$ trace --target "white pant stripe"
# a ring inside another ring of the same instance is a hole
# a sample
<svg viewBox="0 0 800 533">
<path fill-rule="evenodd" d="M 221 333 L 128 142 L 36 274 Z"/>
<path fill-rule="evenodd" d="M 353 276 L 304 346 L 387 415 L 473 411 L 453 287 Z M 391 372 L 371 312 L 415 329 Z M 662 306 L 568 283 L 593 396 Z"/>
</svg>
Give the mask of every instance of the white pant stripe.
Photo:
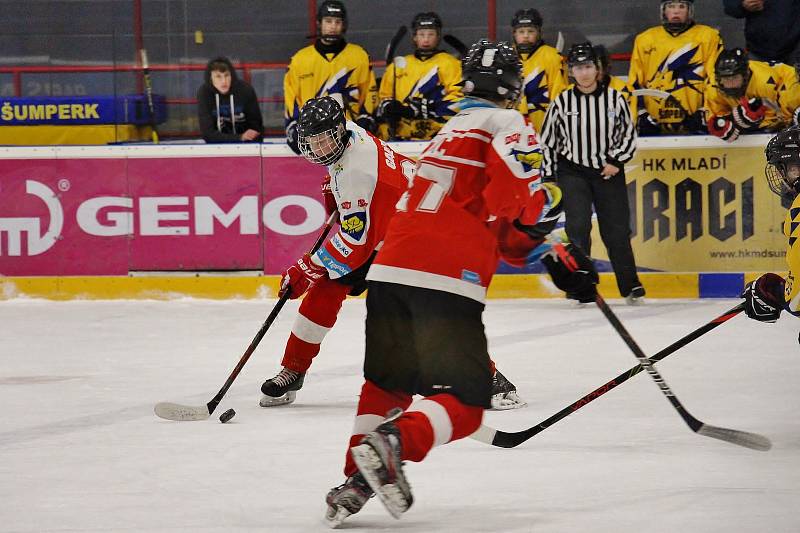
<svg viewBox="0 0 800 533">
<path fill-rule="evenodd" d="M 293 334 L 300 339 L 308 343 L 315 344 L 321 344 L 325 337 L 331 328 L 322 326 L 312 321 L 300 314 L 298 314 L 292 329 Z"/>
<path fill-rule="evenodd" d="M 364 435 L 371 432 L 384 421 L 384 417 L 379 415 L 369 414 L 364 414 L 360 415 L 357 415 L 355 419 L 352 435 Z"/>
<path fill-rule="evenodd" d="M 434 447 L 448 443 L 451 439 L 453 430 L 451 420 L 445 408 L 440 404 L 432 400 L 425 399 L 414 402 L 407 412 L 421 412 L 429 419 L 434 433 Z"/>
</svg>

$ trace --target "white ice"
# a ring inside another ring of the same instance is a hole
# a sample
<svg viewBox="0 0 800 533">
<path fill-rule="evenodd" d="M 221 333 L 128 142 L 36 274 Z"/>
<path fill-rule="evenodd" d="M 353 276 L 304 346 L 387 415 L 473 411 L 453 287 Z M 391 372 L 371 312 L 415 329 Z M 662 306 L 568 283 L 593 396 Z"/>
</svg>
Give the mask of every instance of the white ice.
<svg viewBox="0 0 800 533">
<path fill-rule="evenodd" d="M 154 301 L 60 302 L 13 300 L 0 303 L 0 532 L 302 532 L 327 530 L 321 521 L 327 489 L 342 482 L 341 466 L 359 391 L 363 341 L 364 300 L 348 301 L 293 406 L 269 409 L 258 407 L 260 382 L 275 373 L 297 307 L 294 301 L 286 307 L 211 419 L 198 422 L 169 422 L 154 417 L 153 404 L 165 400 L 203 406 L 223 384 L 275 301 Z M 737 316 L 657 365 L 687 410 L 706 423 L 764 434 L 775 444 L 769 453 L 754 451 L 693 434 L 644 372 L 512 450 L 496 448 L 468 439 L 436 449 L 422 462 L 405 467 L 417 501 L 398 522 L 375 499 L 345 523 L 345 529 L 364 531 L 545 532 L 800 532 L 800 352 L 797 320 L 786 315 L 772 326 Z M 527 409 L 488 414 L 484 423 L 512 432 L 534 425 L 635 364 L 636 360 L 596 307 L 574 308 L 564 301 L 510 300 L 488 302 L 485 318 L 492 356 L 530 405 Z M 651 300 L 643 307 L 612 306 L 648 355 L 654 353 L 736 304 L 735 300 L 677 301 Z M 220 424 L 216 416 L 233 406 L 238 414 L 229 424 Z"/>
</svg>

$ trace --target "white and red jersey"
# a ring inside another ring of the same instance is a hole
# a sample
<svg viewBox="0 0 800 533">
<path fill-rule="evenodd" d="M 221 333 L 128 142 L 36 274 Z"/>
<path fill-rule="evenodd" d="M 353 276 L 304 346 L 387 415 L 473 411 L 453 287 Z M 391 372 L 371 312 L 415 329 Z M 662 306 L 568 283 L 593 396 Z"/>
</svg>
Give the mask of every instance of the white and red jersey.
<svg viewBox="0 0 800 533">
<path fill-rule="evenodd" d="M 344 153 L 336 163 L 327 167 L 331 180 L 331 189 L 339 210 L 340 230 L 311 257 L 314 262 L 326 268 L 331 279 L 339 278 L 362 266 L 382 243 L 390 220 L 396 211 L 396 203 L 408 186 L 408 182 L 413 173 L 416 162 L 395 152 L 385 143 L 354 123 L 347 122 L 346 127 L 350 134 Z"/>
<path fill-rule="evenodd" d="M 517 219 L 526 207 L 525 223 L 535 223 L 542 209 L 542 202 L 533 202 L 541 193 L 539 169 L 542 161 L 542 153 L 534 130 L 516 110 L 501 109 L 484 100 L 468 98 L 461 101 L 461 111 L 444 126 L 423 152 L 411 188 L 398 205 L 398 211 L 391 221 L 384 243 L 368 273 L 367 279 L 451 292 L 482 302 L 498 262 L 497 239 L 486 223 L 496 218 Z"/>
</svg>

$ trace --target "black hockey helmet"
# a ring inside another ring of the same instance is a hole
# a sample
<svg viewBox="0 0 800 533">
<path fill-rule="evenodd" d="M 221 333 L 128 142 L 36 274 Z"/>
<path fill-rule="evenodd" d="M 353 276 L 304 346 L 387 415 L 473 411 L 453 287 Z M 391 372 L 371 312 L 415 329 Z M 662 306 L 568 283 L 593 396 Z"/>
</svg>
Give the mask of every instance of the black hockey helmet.
<svg viewBox="0 0 800 533">
<path fill-rule="evenodd" d="M 786 196 L 793 197 L 800 192 L 800 127 L 792 126 L 776 134 L 768 143 L 765 150 L 767 162 L 765 172 L 770 189 L 781 197 Z M 793 166 L 790 172 L 789 165 Z"/>
<path fill-rule="evenodd" d="M 346 126 L 346 121 L 342 107 L 337 100 L 330 96 L 325 96 L 308 100 L 301 110 L 297 121 L 298 143 L 301 152 L 306 159 L 314 163 L 328 166 L 339 160 L 344 153 L 349 135 Z"/>
<path fill-rule="evenodd" d="M 687 30 L 693 24 L 694 16 L 694 0 L 660 0 L 660 18 L 662 25 L 668 33 L 675 35 L 679 34 Z M 666 19 L 665 11 L 666 5 L 673 3 L 680 3 L 687 4 L 688 14 L 686 21 L 678 23 L 679 22 L 671 22 Z"/>
<path fill-rule="evenodd" d="M 434 29 L 439 33 L 441 33 L 442 27 L 442 21 L 439 15 L 434 12 L 420 12 L 415 15 L 411 24 L 412 34 L 420 29 Z"/>
<path fill-rule="evenodd" d="M 535 27 L 541 29 L 544 20 L 538 10 L 531 8 L 526 9 L 521 9 L 515 12 L 512 18 L 511 23 L 512 30 L 521 27 Z"/>
<path fill-rule="evenodd" d="M 484 38 L 471 46 L 467 54 L 462 60 L 462 75 L 463 79 L 461 83 L 464 95 L 484 98 L 494 101 L 508 100 L 515 103 L 519 96 L 522 85 L 522 64 L 516 51 L 506 42 L 495 43 Z"/>
<path fill-rule="evenodd" d="M 722 92 L 731 97 L 738 98 L 744 96 L 751 75 L 749 67 L 749 61 L 747 53 L 741 48 L 724 49 L 716 59 L 714 70 L 716 85 Z M 743 80 L 740 86 L 734 87 L 726 87 L 723 83 L 723 78 L 729 78 L 737 75 L 741 75 Z"/>
<path fill-rule="evenodd" d="M 567 62 L 568 68 L 587 63 L 593 63 L 599 70 L 600 66 L 598 56 L 591 42 L 587 41 L 581 43 L 573 44 L 570 48 L 567 54 Z"/>
<path fill-rule="evenodd" d="M 597 58 L 598 63 L 602 69 L 606 72 L 608 72 L 610 67 L 610 55 L 608 49 L 603 45 L 593 45 L 593 49 L 595 54 Z"/>
<path fill-rule="evenodd" d="M 329 17 L 340 18 L 346 26 L 347 22 L 347 12 L 343 2 L 336 0 L 324 0 L 318 8 L 316 21 L 319 23 L 323 17 Z"/>
</svg>

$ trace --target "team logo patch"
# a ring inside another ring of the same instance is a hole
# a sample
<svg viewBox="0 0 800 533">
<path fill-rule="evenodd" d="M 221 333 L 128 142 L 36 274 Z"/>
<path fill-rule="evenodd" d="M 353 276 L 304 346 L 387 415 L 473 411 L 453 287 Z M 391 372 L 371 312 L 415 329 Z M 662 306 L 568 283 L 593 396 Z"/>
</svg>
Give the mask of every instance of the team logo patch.
<svg viewBox="0 0 800 533">
<path fill-rule="evenodd" d="M 343 257 L 347 257 L 351 254 L 353 250 L 344 243 L 337 233 L 331 240 L 332 245 Z"/>
<path fill-rule="evenodd" d="M 538 169 L 542 166 L 543 156 L 540 150 L 533 150 L 528 152 L 524 152 L 516 149 L 512 149 L 511 153 L 522 165 L 525 172 L 529 172 L 534 169 Z"/>
<path fill-rule="evenodd" d="M 357 202 L 359 207 L 362 208 L 366 207 L 368 204 L 368 202 L 364 199 L 358 199 L 358 201 Z"/>
<path fill-rule="evenodd" d="M 481 282 L 480 275 L 474 272 L 463 269 L 462 272 L 461 279 L 470 283 L 480 285 Z"/>
<path fill-rule="evenodd" d="M 361 239 L 364 233 L 366 226 L 366 219 L 367 217 L 366 212 L 361 211 L 348 214 L 341 222 L 341 229 L 346 235 L 357 241 Z"/>
</svg>

